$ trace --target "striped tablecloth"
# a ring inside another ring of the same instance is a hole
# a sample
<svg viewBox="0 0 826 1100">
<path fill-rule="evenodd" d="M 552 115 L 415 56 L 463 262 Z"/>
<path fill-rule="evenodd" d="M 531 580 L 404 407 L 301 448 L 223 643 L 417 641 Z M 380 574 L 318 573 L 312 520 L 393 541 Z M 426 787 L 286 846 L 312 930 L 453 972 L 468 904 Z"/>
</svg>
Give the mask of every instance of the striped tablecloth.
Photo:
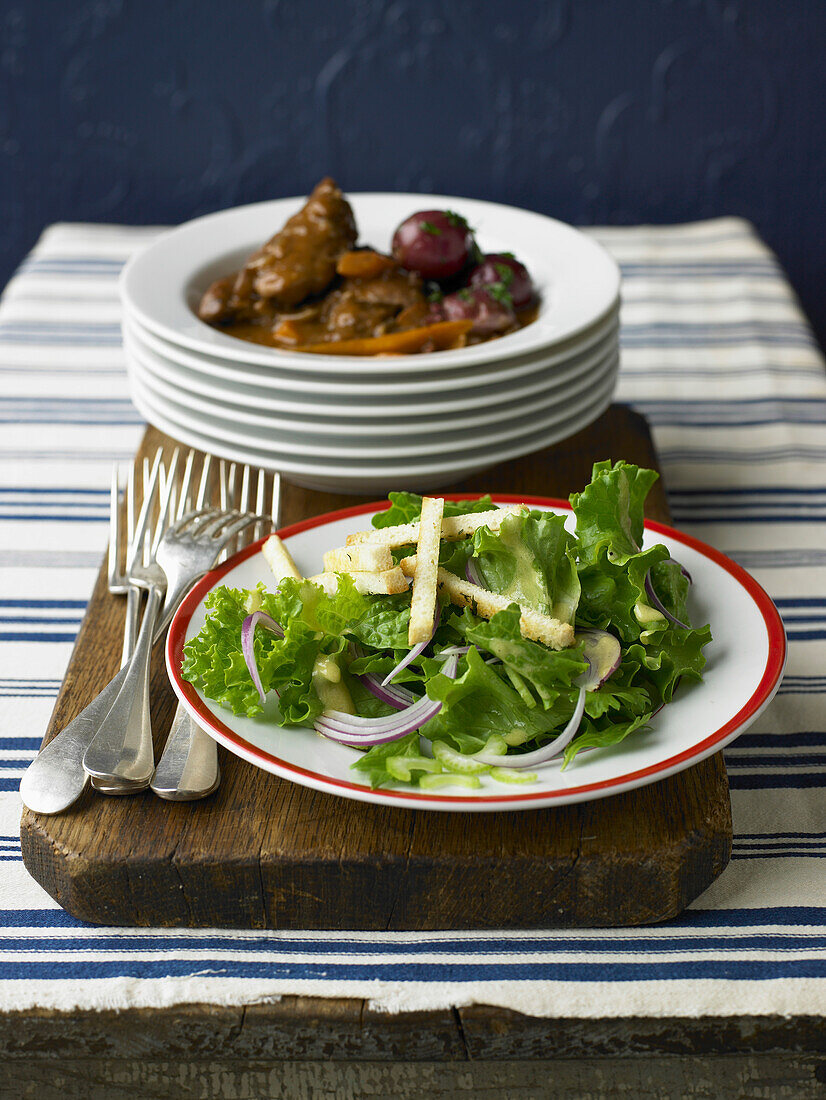
<svg viewBox="0 0 826 1100">
<path fill-rule="evenodd" d="M 721 878 L 678 920 L 650 929 L 414 934 L 259 932 L 97 928 L 70 918 L 29 878 L 21 862 L 18 777 L 39 746 L 107 538 L 108 482 L 113 461 L 131 458 L 143 428 L 129 400 L 120 342 L 116 278 L 127 255 L 154 236 L 151 229 L 60 224 L 48 230 L 12 281 L 0 307 L 0 637 L 0 1008 L 165 1005 L 184 1002 L 244 1003 L 295 993 L 367 997 L 389 1011 L 485 1002 L 540 1015 L 820 1014 L 826 1011 L 826 768 L 826 380 L 822 359 L 778 263 L 743 220 L 727 219 L 676 227 L 611 228 L 594 231 L 623 264 L 623 359 L 619 397 L 644 413 L 653 426 L 676 523 L 729 554 L 758 577 L 782 610 L 791 640 L 788 673 L 777 698 L 755 725 L 727 751 L 736 835 L 732 862 Z"/>
</svg>

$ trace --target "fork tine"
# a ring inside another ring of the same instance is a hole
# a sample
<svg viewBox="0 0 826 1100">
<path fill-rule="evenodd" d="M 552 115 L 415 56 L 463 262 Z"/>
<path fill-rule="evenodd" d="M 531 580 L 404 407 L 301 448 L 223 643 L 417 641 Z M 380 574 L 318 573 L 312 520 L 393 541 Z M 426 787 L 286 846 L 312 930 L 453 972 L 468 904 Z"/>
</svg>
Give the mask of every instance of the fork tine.
<svg viewBox="0 0 826 1100">
<path fill-rule="evenodd" d="M 206 454 L 203 462 L 198 491 L 193 506 L 195 510 L 199 510 L 203 508 L 209 484 L 211 468 L 212 458 L 211 454 Z"/>
<path fill-rule="evenodd" d="M 110 493 L 110 533 L 108 553 L 108 582 L 110 588 L 119 586 L 121 582 L 120 567 L 120 550 L 123 532 L 120 520 L 120 505 L 119 468 L 113 465 Z"/>
<path fill-rule="evenodd" d="M 180 519 L 187 509 L 193 470 L 195 454 L 194 450 L 190 449 L 187 457 L 180 489 L 180 496 L 177 509 L 173 508 L 172 512 L 173 518 Z"/>
<path fill-rule="evenodd" d="M 226 463 L 222 458 L 219 463 L 219 500 L 220 508 L 224 511 L 228 510 L 227 472 Z"/>
<path fill-rule="evenodd" d="M 129 550 L 127 565 L 127 572 L 136 560 L 138 553 L 143 550 L 148 530 L 149 519 L 159 481 L 162 453 L 160 448 L 156 453 L 151 472 L 147 473 L 148 459 L 144 468 L 144 495 L 136 526 L 135 536 Z"/>
<path fill-rule="evenodd" d="M 228 499 L 228 506 L 230 509 L 234 508 L 237 474 L 237 466 L 234 462 L 230 464 L 229 470 L 227 487 Z"/>
<path fill-rule="evenodd" d="M 250 490 L 251 472 L 248 464 L 244 464 L 241 482 L 241 486 L 240 501 L 238 510 L 242 512 L 248 512 L 250 509 Z"/>
<path fill-rule="evenodd" d="M 265 510 L 266 486 L 266 474 L 263 469 L 259 469 L 257 478 L 255 512 L 263 514 Z"/>
<path fill-rule="evenodd" d="M 228 512 L 222 512 L 215 518 L 210 519 L 208 516 L 206 520 L 193 534 L 199 538 L 210 538 L 215 536 L 226 524 L 233 514 Z"/>
<path fill-rule="evenodd" d="M 127 473 L 126 489 L 127 497 L 127 543 L 131 543 L 134 537 L 137 509 L 136 476 L 136 465 L 133 461 L 129 466 Z"/>
<path fill-rule="evenodd" d="M 169 467 L 164 472 L 164 480 L 158 516 L 150 551 L 153 559 L 155 555 L 161 538 L 167 526 L 168 517 L 172 509 L 172 500 L 176 486 L 176 475 L 181 450 L 176 446 Z"/>
<path fill-rule="evenodd" d="M 277 529 L 281 526 L 281 478 L 279 472 L 275 471 L 273 473 L 271 515 L 274 527 Z"/>
</svg>

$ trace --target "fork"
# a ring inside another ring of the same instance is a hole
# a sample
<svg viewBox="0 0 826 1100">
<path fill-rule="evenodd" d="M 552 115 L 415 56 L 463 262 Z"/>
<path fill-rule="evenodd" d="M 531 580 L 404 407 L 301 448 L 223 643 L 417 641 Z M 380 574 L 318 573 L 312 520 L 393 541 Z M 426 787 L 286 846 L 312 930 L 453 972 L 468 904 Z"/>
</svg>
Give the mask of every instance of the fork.
<svg viewBox="0 0 826 1100">
<path fill-rule="evenodd" d="M 166 744 L 150 785 L 156 795 L 169 801 L 189 801 L 208 796 L 216 789 L 220 781 L 216 742 L 197 725 L 180 702 L 175 713 Z M 280 507 L 280 476 L 275 472 L 273 478 L 270 523 L 275 528 L 279 527 Z M 234 488 L 234 469 L 227 479 L 223 460 L 220 465 L 221 473 L 221 505 L 227 507 Z M 251 484 L 249 465 L 243 470 L 239 508 L 243 512 L 249 511 Z M 257 484 L 255 510 L 259 515 L 263 513 L 265 503 L 266 483 L 264 471 L 259 470 Z M 253 533 L 253 539 L 261 536 L 263 523 L 256 523 Z M 225 550 L 220 558 L 227 556 Z"/>
<path fill-rule="evenodd" d="M 129 564 L 137 549 L 135 545 L 136 514 L 138 501 L 136 463 L 131 463 L 122 491 L 120 470 L 117 465 L 113 467 L 110 498 L 110 537 L 108 553 L 108 586 L 111 594 L 127 594 L 127 603 L 121 661 L 121 667 L 131 659 L 136 645 L 141 601 L 141 589 L 130 581 L 128 575 Z M 155 465 L 159 467 L 162 492 L 165 479 L 165 470 L 162 463 L 163 449 L 157 448 L 151 468 L 148 458 L 144 457 L 142 463 L 142 486 L 141 499 L 145 499 L 154 474 Z M 127 781 L 108 783 L 93 776 L 90 783 L 98 792 L 113 795 L 131 794 L 143 787 L 139 784 Z M 123 491 L 126 519 L 125 531 L 121 519 L 120 498 Z M 189 471 L 195 454 L 190 450 L 187 465 Z M 119 568 L 121 559 L 126 563 L 124 569 Z"/>
<path fill-rule="evenodd" d="M 148 673 L 153 637 L 162 599 L 165 594 L 162 618 L 167 622 L 190 587 L 214 565 L 223 549 L 246 528 L 267 518 L 262 516 L 203 509 L 189 512 L 167 529 L 142 563 L 134 562 L 130 575 L 137 583 L 147 587 L 148 597 L 137 645 L 128 673 L 114 703 L 84 755 L 83 766 L 89 774 L 105 781 L 128 780 L 148 784 L 154 772 L 154 754 L 149 717 Z M 164 515 L 169 507 L 173 478 L 170 478 L 170 490 L 161 505 Z"/>
<path fill-rule="evenodd" d="M 82 766 L 83 755 L 112 706 L 131 667 L 126 663 L 101 692 L 43 748 L 26 770 L 21 780 L 20 791 L 24 804 L 34 811 L 46 814 L 60 813 L 67 808 L 83 793 L 89 778 Z M 145 483 L 140 517 L 135 523 L 145 532 L 159 482 L 162 453 L 157 451 L 152 472 Z M 109 567 L 109 581 L 119 588 L 127 584 L 126 575 L 116 569 L 117 562 L 110 548 Z M 99 785 L 109 793 L 128 793 L 136 787 L 131 784 Z M 129 551 L 138 546 L 133 528 Z"/>
<path fill-rule="evenodd" d="M 137 618 L 140 599 L 140 592 L 129 583 L 125 571 L 120 571 L 120 560 L 127 557 L 134 538 L 136 519 L 136 473 L 134 462 L 129 468 L 125 484 L 121 490 L 120 470 L 117 465 L 113 466 L 110 499 L 110 537 L 108 553 L 108 586 L 111 594 L 127 594 L 127 608 L 121 665 L 125 664 L 133 651 L 137 636 Z M 145 497 L 150 478 L 148 460 L 144 459 L 143 468 L 143 493 Z M 126 514 L 126 527 L 125 532 L 121 519 L 120 498 L 123 491 Z M 157 462 L 161 454 L 160 448 L 155 456 Z"/>
<path fill-rule="evenodd" d="M 167 587 L 167 576 L 157 560 L 157 553 L 164 531 L 171 504 L 179 453 L 175 450 L 160 503 L 160 513 L 151 544 L 147 545 L 151 505 L 159 475 L 160 459 L 155 462 L 149 491 L 145 496 L 126 568 L 126 578 L 129 585 L 147 589 L 147 599 L 141 626 L 127 672 L 117 697 L 84 755 L 83 766 L 90 776 L 106 783 L 147 784 L 154 769 L 154 754 L 150 719 L 149 674 L 154 631 Z"/>
<path fill-rule="evenodd" d="M 23 801 L 32 811 L 45 814 L 55 814 L 64 811 L 84 792 L 88 776 L 82 765 L 83 756 L 118 696 L 129 669 L 128 665 L 122 668 L 96 698 L 43 748 L 24 774 L 19 787 Z M 182 541 L 194 551 L 189 569 L 185 570 L 182 563 L 167 590 L 166 600 L 154 633 L 153 645 L 160 639 L 168 626 L 180 601 L 193 582 L 213 567 L 223 549 L 240 530 L 255 522 L 271 522 L 267 516 L 245 516 L 236 527 L 225 531 L 205 532 L 206 518 L 214 519 L 220 512 L 202 509 L 184 515 L 175 526 L 182 528 L 191 523 L 195 516 L 200 520 L 200 530 L 195 536 Z M 221 516 L 221 522 L 226 526 L 227 519 L 239 516 L 237 512 Z"/>
<path fill-rule="evenodd" d="M 129 566 L 139 550 L 135 543 L 135 499 L 129 495 L 134 488 L 134 476 L 128 478 L 126 486 L 127 524 L 126 569 L 121 573 L 118 566 L 122 555 L 120 545 L 113 556 L 112 546 L 122 542 L 122 531 L 116 501 L 118 483 L 117 470 L 113 476 L 111 527 L 109 562 L 109 587 L 111 592 L 117 593 L 126 591 L 128 595 L 127 613 L 124 634 L 123 664 L 133 655 L 137 638 L 137 611 L 140 605 L 141 587 L 130 582 L 128 576 Z M 173 453 L 169 477 L 162 464 L 160 468 L 162 494 L 167 483 L 173 484 L 170 511 L 177 520 L 191 503 L 190 495 L 196 452 L 190 449 L 185 464 L 180 489 L 175 486 L 174 473 L 177 468 L 178 448 Z M 91 785 L 100 793 L 110 795 L 129 795 L 146 789 L 146 781 L 106 780 L 93 775 Z M 194 508 L 201 508 L 206 498 L 212 459 L 211 455 L 204 455 L 199 486 L 194 503 Z M 143 459 L 143 487 L 149 486 L 151 476 L 148 458 Z M 163 448 L 158 448 L 155 458 L 156 462 L 163 456 Z M 133 607 L 135 619 L 129 618 Z M 130 475 L 134 475 L 134 465 L 130 470 Z"/>
</svg>

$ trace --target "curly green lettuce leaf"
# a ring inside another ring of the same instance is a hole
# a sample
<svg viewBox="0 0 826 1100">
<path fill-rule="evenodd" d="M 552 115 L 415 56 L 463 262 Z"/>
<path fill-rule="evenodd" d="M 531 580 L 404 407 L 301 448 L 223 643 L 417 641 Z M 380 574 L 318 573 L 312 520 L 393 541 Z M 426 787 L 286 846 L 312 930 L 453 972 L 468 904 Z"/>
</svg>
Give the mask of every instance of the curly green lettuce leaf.
<svg viewBox="0 0 826 1100">
<path fill-rule="evenodd" d="M 577 676 L 586 670 L 587 666 L 578 647 L 560 651 L 554 651 L 539 643 L 523 638 L 521 632 L 519 607 L 515 604 L 497 613 L 488 621 L 475 617 L 467 608 L 458 620 L 458 626 L 468 643 L 499 658 L 505 666 L 535 690 L 543 707 L 547 709 L 557 701 L 561 692 L 571 689 Z"/>
<path fill-rule="evenodd" d="M 484 586 L 517 602 L 568 623 L 573 622 L 580 594 L 580 585 L 573 550 L 575 539 L 565 528 L 565 517 L 546 511 L 535 510 L 506 517 L 496 532 L 484 527 L 473 535 L 474 562 Z"/>
<path fill-rule="evenodd" d="M 414 522 L 420 518 L 423 496 L 409 492 L 390 492 L 389 497 L 390 506 L 385 511 L 375 514 L 371 524 L 376 528 L 382 528 Z M 445 500 L 443 516 L 448 517 L 492 510 L 494 506 L 489 494 L 474 500 L 453 501 Z"/>
<path fill-rule="evenodd" d="M 211 591 L 206 601 L 207 616 L 203 629 L 184 648 L 182 675 L 205 695 L 237 714 L 252 717 L 263 710 L 257 688 L 253 683 L 241 649 L 241 630 L 250 606 L 258 602 L 271 614 L 269 594 L 253 593 L 221 586 Z M 284 638 L 280 638 L 265 629 L 256 630 L 253 643 L 256 662 L 265 693 L 274 688 L 278 689 L 281 717 L 284 724 L 305 724 L 321 713 L 322 705 L 312 685 L 312 669 L 325 641 L 325 652 L 335 653 L 343 647 L 344 639 L 319 639 L 315 630 L 298 616 L 286 622 Z"/>
<path fill-rule="evenodd" d="M 441 711 L 428 722 L 421 732 L 431 740 L 442 740 L 458 751 L 467 754 L 480 751 L 493 734 L 502 735 L 509 744 L 522 744 L 549 733 L 566 722 L 572 713 L 577 692 L 573 690 L 561 691 L 555 701 L 547 707 L 530 708 L 513 686 L 504 679 L 495 666 L 488 666 L 477 648 L 471 648 L 463 662 L 464 670 L 458 678 L 452 679 L 439 673 L 427 681 L 426 688 L 428 696 L 443 703 Z"/>
<path fill-rule="evenodd" d="M 643 535 L 645 497 L 659 475 L 655 472 L 620 460 L 613 465 L 609 461 L 594 463 L 591 482 L 582 492 L 571 494 L 570 501 L 577 520 L 576 531 L 580 561 L 588 562 L 596 560 L 602 547 L 608 547 L 613 560 L 620 564 L 639 551 Z"/>
<path fill-rule="evenodd" d="M 632 733 L 647 725 L 649 714 L 622 721 L 613 720 L 600 725 L 586 716 L 580 728 L 581 730 L 576 739 L 567 746 L 563 755 L 563 769 L 567 767 L 579 752 L 585 749 L 609 747 L 620 743 Z"/>
<path fill-rule="evenodd" d="M 638 641 L 644 630 L 665 629 L 669 623 L 649 606 L 645 586 L 646 572 L 669 559 L 668 549 L 660 543 L 628 558 L 622 564 L 610 558 L 610 548 L 604 543 L 596 549 L 594 561 L 579 566 L 581 596 L 577 612 L 577 625 L 610 630 L 626 645 Z"/>
<path fill-rule="evenodd" d="M 279 695 L 280 722 L 286 725 L 311 724 L 324 708 L 313 683 L 313 669 L 320 654 L 341 656 L 351 635 L 378 646 L 406 644 L 409 596 L 392 597 L 392 602 L 358 593 L 350 577 L 342 574 L 336 593 L 330 595 L 309 581 L 287 578 L 279 582 L 278 592 L 268 592 L 260 585 L 254 592 L 217 587 L 206 600 L 207 619 L 200 633 L 185 646 L 182 674 L 204 694 L 235 713 L 251 717 L 261 713 L 263 707 L 241 651 L 242 623 L 251 609 L 262 610 L 282 625 L 285 637 L 279 638 L 262 628 L 256 630 L 253 643 L 257 667 L 265 693 L 275 689 Z"/>
</svg>

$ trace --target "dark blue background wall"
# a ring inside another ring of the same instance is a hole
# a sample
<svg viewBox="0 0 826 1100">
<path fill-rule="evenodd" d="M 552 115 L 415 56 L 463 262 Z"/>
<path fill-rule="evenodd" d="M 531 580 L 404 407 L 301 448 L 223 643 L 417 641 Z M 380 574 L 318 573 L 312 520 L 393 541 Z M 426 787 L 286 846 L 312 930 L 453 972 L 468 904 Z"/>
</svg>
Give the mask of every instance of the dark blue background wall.
<svg viewBox="0 0 826 1100">
<path fill-rule="evenodd" d="M 345 189 L 429 189 L 526 205 L 576 223 L 676 221 L 736 212 L 753 219 L 784 262 L 822 338 L 826 333 L 824 186 L 826 170 L 826 4 L 819 0 L 510 0 L 93 0 L 0 0 L 0 281 L 4 281 L 44 224 L 57 219 L 173 223 L 223 206 L 306 191 L 323 173 L 333 173 Z"/>
</svg>

